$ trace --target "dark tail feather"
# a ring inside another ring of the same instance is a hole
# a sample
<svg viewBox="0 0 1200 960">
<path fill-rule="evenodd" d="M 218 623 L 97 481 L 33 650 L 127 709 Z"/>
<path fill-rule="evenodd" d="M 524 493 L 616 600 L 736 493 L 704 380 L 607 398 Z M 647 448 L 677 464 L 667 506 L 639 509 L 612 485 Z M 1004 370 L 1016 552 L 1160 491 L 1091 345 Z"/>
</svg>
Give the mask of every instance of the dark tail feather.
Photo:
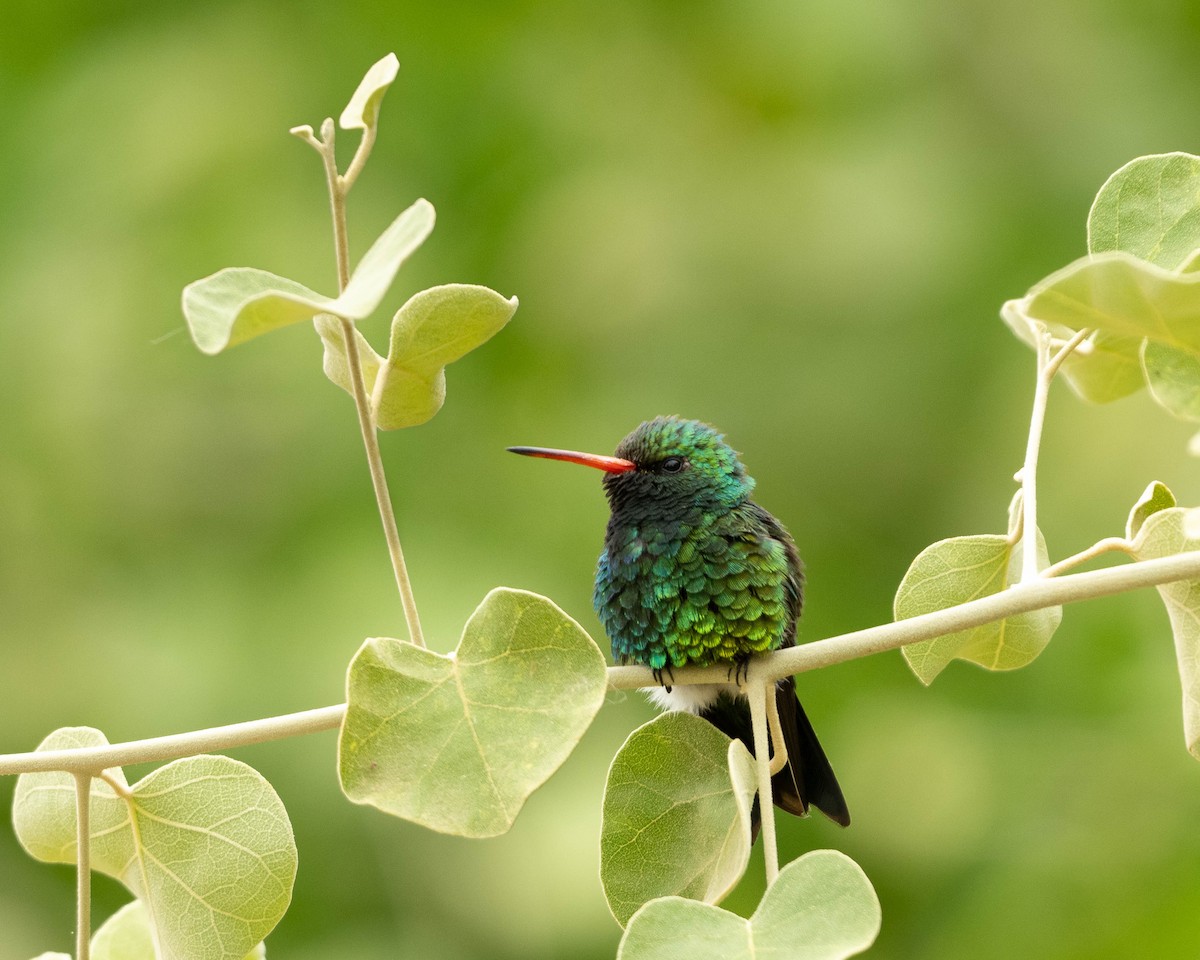
<svg viewBox="0 0 1200 960">
<path fill-rule="evenodd" d="M 850 815 L 839 784 L 813 729 L 795 693 L 794 678 L 788 677 L 776 685 L 776 701 L 789 764 L 772 779 L 774 803 L 787 811 L 802 816 L 807 814 L 809 805 L 814 806 L 836 823 L 847 827 L 850 823 Z"/>
<path fill-rule="evenodd" d="M 790 677 L 776 684 L 776 702 L 788 757 L 788 765 L 772 778 L 773 802 L 783 810 L 798 816 L 807 816 L 811 805 L 842 826 L 849 826 L 850 815 L 839 785 L 814 731 L 795 694 L 794 679 Z M 753 732 L 748 701 L 743 697 L 732 698 L 723 694 L 711 705 L 699 714 L 730 737 L 738 737 L 753 754 Z M 753 815 L 753 832 L 757 836 L 759 813 L 756 800 Z"/>
</svg>

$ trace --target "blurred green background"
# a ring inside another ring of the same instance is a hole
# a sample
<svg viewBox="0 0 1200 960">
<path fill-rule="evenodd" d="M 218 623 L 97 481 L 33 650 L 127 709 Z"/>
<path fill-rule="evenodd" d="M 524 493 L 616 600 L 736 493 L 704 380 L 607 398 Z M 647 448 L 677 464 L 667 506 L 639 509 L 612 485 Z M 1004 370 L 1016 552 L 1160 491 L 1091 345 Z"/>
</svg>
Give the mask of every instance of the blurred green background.
<svg viewBox="0 0 1200 960">
<path fill-rule="evenodd" d="M 256 265 L 332 291 L 334 274 L 320 164 L 286 129 L 339 112 L 367 65 L 395 49 L 402 72 L 384 104 L 381 138 L 350 205 L 355 253 L 418 195 L 437 205 L 440 225 L 364 332 L 382 347 L 387 316 L 413 291 L 437 282 L 476 281 L 522 298 L 517 318 L 496 340 L 450 369 L 448 405 L 428 426 L 382 438 L 407 553 L 431 646 L 446 651 L 486 590 L 501 583 L 547 593 L 604 642 L 590 607 L 591 576 L 607 512 L 594 474 L 505 455 L 516 442 L 607 451 L 642 418 L 673 412 L 718 423 L 759 480 L 758 499 L 791 526 L 811 576 L 802 640 L 885 621 L 906 565 L 928 543 L 950 535 L 1002 531 L 1027 428 L 1033 357 L 998 321 L 999 304 L 1082 252 L 1091 196 L 1114 168 L 1138 154 L 1200 147 L 1200 13 L 1184 0 L 964 4 L 869 0 L 560 3 L 256 2 L 159 5 L 50 0 L 7 7 L 0 37 L 0 645 L 0 750 L 28 749 L 55 726 L 90 723 L 120 741 L 338 702 L 346 663 L 365 636 L 404 634 L 349 398 L 322 377 L 318 339 L 303 325 L 208 359 L 190 345 L 177 304 L 182 285 L 226 265 Z M 958 663 L 926 691 L 894 653 L 801 677 L 802 695 L 843 783 L 856 824 L 780 821 L 783 857 L 833 845 L 856 858 L 878 888 L 885 918 L 874 958 L 1194 958 L 1200 939 L 1200 766 L 1185 753 L 1171 635 L 1157 596 L 1149 592 L 1071 607 L 1054 642 L 1031 669 L 997 676 Z M 652 714 L 638 695 L 614 696 L 565 768 L 532 798 L 509 836 L 479 843 L 437 836 L 340 799 L 332 733 L 238 752 L 271 779 L 290 810 L 302 858 L 293 907 L 268 944 L 274 958 L 612 958 L 619 937 L 597 883 L 600 796 L 608 762 L 628 732 Z M 1116 532 L 1147 481 L 1164 479 L 1186 503 L 1200 502 L 1197 464 L 1183 453 L 1189 431 L 1141 396 L 1096 409 L 1056 386 L 1043 447 L 1043 527 L 1055 558 Z M 35 863 L 0 829 L 0 960 L 71 948 L 73 872 Z M 729 905 L 749 911 L 762 890 L 758 856 Z M 94 912 L 102 919 L 127 897 L 101 877 Z M 0 809 L 9 810 L 13 779 L 0 780 Z"/>
</svg>

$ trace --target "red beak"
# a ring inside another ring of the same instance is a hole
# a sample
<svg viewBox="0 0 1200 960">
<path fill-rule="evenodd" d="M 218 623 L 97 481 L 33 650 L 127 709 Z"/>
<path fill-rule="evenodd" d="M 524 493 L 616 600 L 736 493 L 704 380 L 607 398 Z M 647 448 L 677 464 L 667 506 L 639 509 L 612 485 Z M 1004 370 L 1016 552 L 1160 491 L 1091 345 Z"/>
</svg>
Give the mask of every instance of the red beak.
<svg viewBox="0 0 1200 960">
<path fill-rule="evenodd" d="M 620 458 L 558 449 L 519 446 L 507 448 L 509 452 L 527 456 L 571 462 L 599 469 L 609 473 L 623 473 L 635 470 L 637 466 L 634 462 Z"/>
</svg>

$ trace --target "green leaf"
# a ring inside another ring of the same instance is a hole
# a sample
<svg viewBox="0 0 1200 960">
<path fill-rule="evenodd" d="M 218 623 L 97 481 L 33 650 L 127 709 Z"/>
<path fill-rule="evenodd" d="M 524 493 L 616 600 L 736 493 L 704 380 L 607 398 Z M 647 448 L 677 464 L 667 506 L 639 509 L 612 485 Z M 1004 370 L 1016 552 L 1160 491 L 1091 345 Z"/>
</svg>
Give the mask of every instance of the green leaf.
<svg viewBox="0 0 1200 960">
<path fill-rule="evenodd" d="M 1133 540 L 1140 531 L 1147 518 L 1160 511 L 1174 507 L 1177 503 L 1174 495 L 1166 485 L 1158 481 L 1154 481 L 1149 484 L 1130 512 L 1126 526 L 1126 539 Z"/>
<path fill-rule="evenodd" d="M 329 379 L 353 397 L 353 388 L 341 322 L 338 318 L 328 314 L 320 314 L 314 320 L 314 326 L 324 345 L 323 370 Z M 366 394 L 369 399 L 376 384 L 380 369 L 384 361 L 375 351 L 361 333 L 355 327 L 354 332 Z"/>
<path fill-rule="evenodd" d="M 1173 632 L 1182 687 L 1185 742 L 1191 754 L 1200 760 L 1200 579 L 1163 584 L 1156 588 L 1164 601 Z M 1134 542 L 1134 555 L 1139 560 L 1164 557 L 1187 551 L 1200 550 L 1200 540 L 1189 537 L 1185 531 L 1188 509 L 1175 507 L 1156 512 L 1146 518 Z"/>
<path fill-rule="evenodd" d="M 273 929 L 288 907 L 296 868 L 296 849 L 285 809 L 268 782 L 248 765 L 223 756 L 199 756 L 172 761 L 128 788 L 119 770 L 107 771 L 120 784 L 122 797 L 103 781 L 94 781 L 91 792 L 92 867 L 123 882 L 145 905 L 157 934 L 161 960 L 240 960 Z M 63 772 L 19 776 L 14 801 L 14 824 L 20 842 L 35 858 L 50 862 L 75 862 L 75 777 Z M 69 728 L 52 733 L 38 750 L 105 744 L 103 734 L 89 728 Z"/>
<path fill-rule="evenodd" d="M 1022 303 L 1025 314 L 1032 319 L 1049 324 L 1059 324 L 1075 330 L 1092 327 L 1117 335 L 1150 339 L 1173 346 L 1194 351 L 1200 350 L 1200 273 L 1181 273 L 1167 270 L 1123 252 L 1111 252 L 1080 259 L 1058 271 L 1036 285 Z"/>
<path fill-rule="evenodd" d="M 347 797 L 445 833 L 474 837 L 496 836 L 508 830 L 528 796 L 561 765 L 598 712 L 608 687 L 604 657 L 586 632 L 548 599 L 526 591 L 498 588 L 489 593 L 468 621 L 457 650 L 446 656 L 392 638 L 368 639 L 351 662 L 347 682 L 348 706 L 339 741 L 339 774 Z"/>
<path fill-rule="evenodd" d="M 485 286 L 451 284 L 431 288 L 414 295 L 394 316 L 388 358 L 381 358 L 358 331 L 356 336 L 365 386 L 370 398 L 373 420 L 380 429 L 395 429 L 418 425 L 431 419 L 443 404 L 445 396 L 445 366 L 483 343 L 505 326 L 517 308 L 517 298 L 507 299 Z M 324 314 L 316 318 L 316 328 L 325 346 L 324 369 L 327 376 L 350 394 L 353 390 L 341 327 L 338 319 Z"/>
<path fill-rule="evenodd" d="M 390 53 L 369 68 L 338 120 L 342 129 L 365 129 L 376 126 L 379 107 L 385 93 L 397 76 L 399 64 L 395 53 Z"/>
<path fill-rule="evenodd" d="M 1122 251 L 1168 269 L 1177 269 L 1200 245 L 1200 157 L 1177 152 L 1136 158 L 1113 173 L 1097 194 L 1088 218 L 1088 244 L 1090 252 Z"/>
<path fill-rule="evenodd" d="M 153 936 L 146 910 L 140 900 L 134 900 L 113 914 L 96 932 L 91 941 L 92 960 L 157 960 L 153 943 Z M 265 945 L 260 942 L 245 956 L 244 960 L 265 960 Z"/>
<path fill-rule="evenodd" d="M 445 366 L 484 343 L 507 324 L 517 309 L 517 298 L 507 299 L 487 287 L 462 284 L 449 284 L 428 289 L 415 295 L 397 312 L 392 323 L 389 354 L 374 385 L 372 404 L 375 420 L 380 429 L 393 429 L 417 425 L 428 421 L 443 405 L 445 394 Z"/>
<path fill-rule="evenodd" d="M 1188 508 L 1183 519 L 1182 530 L 1185 537 L 1190 540 L 1200 540 L 1200 508 Z"/>
<path fill-rule="evenodd" d="M 750 811 L 756 788 L 754 760 L 740 740 L 732 740 L 707 721 L 685 711 L 662 714 L 633 732 L 613 760 L 605 789 L 601 835 L 601 880 L 610 910 L 623 926 L 646 901 L 673 894 L 713 903 L 719 902 L 740 880 L 748 863 L 752 841 Z"/>
<path fill-rule="evenodd" d="M 1200 421 L 1200 354 L 1147 339 L 1143 348 L 1142 359 L 1146 378 L 1151 394 L 1158 403 L 1178 418 L 1191 421 Z"/>
<path fill-rule="evenodd" d="M 902 581 L 894 601 L 896 621 L 950 607 L 1004 590 L 1021 579 L 1022 550 L 1003 535 L 981 535 L 946 539 L 924 549 L 913 562 Z M 1061 606 L 1013 616 L 1009 618 L 903 647 L 903 653 L 910 667 L 923 683 L 928 684 L 954 659 L 968 660 L 991 670 L 1012 670 L 1030 663 L 1047 644 L 1061 620 Z M 1048 565 L 1046 546 L 1038 531 L 1038 568 Z"/>
<path fill-rule="evenodd" d="M 1143 338 L 1095 331 L 1066 358 L 1061 368 L 1061 374 L 1077 395 L 1092 403 L 1108 403 L 1136 392 L 1146 385 L 1140 355 Z M 1068 340 L 1077 332 L 1060 324 L 1031 321 L 1023 315 L 1025 300 L 1013 300 L 1005 303 L 1001 313 L 1005 322 L 1020 339 L 1032 347 L 1036 346 L 1034 326 L 1045 329 L 1054 337 L 1062 341 Z"/>
<path fill-rule="evenodd" d="M 343 293 L 334 299 L 323 296 L 298 283 L 255 268 L 228 268 L 185 286 L 182 297 L 183 311 L 195 344 L 205 353 L 212 354 L 265 333 L 325 313 L 356 320 L 365 318 L 375 310 L 389 288 L 401 264 L 419 247 L 434 227 L 434 209 L 426 200 L 418 200 L 389 226 L 361 260 Z"/>
<path fill-rule="evenodd" d="M 668 897 L 648 902 L 632 917 L 618 950 L 618 960 L 801 960 L 842 960 L 862 953 L 874 943 L 881 925 L 881 912 L 877 896 L 867 877 L 854 861 L 837 851 L 818 849 L 785 866 L 749 920 L 721 909 L 679 897 Z"/>
<path fill-rule="evenodd" d="M 73 774 L 61 773 L 23 774 L 18 778 L 14 793 L 13 820 L 17 838 L 31 856 L 43 862 L 76 863 L 76 786 Z M 90 790 L 91 863 L 93 869 L 117 877 L 135 855 L 133 838 L 128 828 L 128 810 L 125 803 L 106 782 L 93 778 Z M 109 744 L 102 731 L 87 727 L 68 727 L 51 732 L 37 747 L 38 751 L 97 747 Z M 118 768 L 106 772 L 124 789 L 128 788 L 123 772 Z"/>
</svg>

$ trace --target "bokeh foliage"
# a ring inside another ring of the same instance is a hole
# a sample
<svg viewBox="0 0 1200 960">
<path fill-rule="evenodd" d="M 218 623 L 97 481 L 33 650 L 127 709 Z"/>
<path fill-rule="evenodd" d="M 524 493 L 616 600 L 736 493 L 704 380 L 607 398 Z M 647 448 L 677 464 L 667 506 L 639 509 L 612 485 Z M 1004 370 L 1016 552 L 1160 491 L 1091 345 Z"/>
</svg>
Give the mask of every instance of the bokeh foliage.
<svg viewBox="0 0 1200 960">
<path fill-rule="evenodd" d="M 365 637 L 403 631 L 349 401 L 320 374 L 321 343 L 304 324 L 211 362 L 194 351 L 177 314 L 180 287 L 231 262 L 257 265 L 326 291 L 335 288 L 323 188 L 310 152 L 286 135 L 288 126 L 341 107 L 361 66 L 395 48 L 402 72 L 387 101 L 388 128 L 350 202 L 355 255 L 418 195 L 437 204 L 440 224 L 366 333 L 382 344 L 387 317 L 414 291 L 460 276 L 521 297 L 520 316 L 483 350 L 454 364 L 451 402 L 426 427 L 382 439 L 430 647 L 448 652 L 479 597 L 498 581 L 548 594 L 599 638 L 588 596 L 606 510 L 594 476 L 529 468 L 501 451 L 516 442 L 606 450 L 641 418 L 670 411 L 715 421 L 744 453 L 762 501 L 793 529 L 810 570 L 803 640 L 886 620 L 899 579 L 922 546 L 966 530 L 1001 530 L 1027 427 L 1033 360 L 996 318 L 1000 304 L 1087 249 L 1081 224 L 1107 174 L 1139 153 L 1200 149 L 1200 121 L 1185 94 L 1199 78 L 1200 21 L 1189 4 L 1002 3 L 978 6 L 833 2 L 490 4 L 220 2 L 188 8 L 68 1 L 12 9 L 0 42 L 4 184 L 0 197 L 0 403 L 0 629 L 3 750 L 30 748 L 54 727 L 87 722 L 122 740 L 337 701 L 346 662 Z M 836 845 L 860 863 L 879 891 L 886 923 L 871 956 L 941 958 L 1086 958 L 1184 955 L 1198 941 L 1200 771 L 1178 744 L 1178 680 L 1163 606 L 1152 592 L 1068 609 L 1056 640 L 1029 669 L 995 677 L 956 662 L 926 691 L 894 654 L 800 678 L 800 691 L 856 812 L 854 828 L 781 821 L 782 857 Z M 512 833 L 484 847 L 438 836 L 344 803 L 335 783 L 332 735 L 239 752 L 270 779 L 289 809 L 303 858 L 289 915 L 270 940 L 272 956 L 611 958 L 618 938 L 596 880 L 601 793 L 609 759 L 650 710 L 632 696 L 614 699 L 559 775 L 532 797 Z M 1189 431 L 1140 395 L 1097 409 L 1056 387 L 1043 450 L 1040 523 L 1055 558 L 1116 533 L 1147 479 L 1163 478 L 1184 504 L 1200 502 L 1197 463 L 1182 452 Z M 35 864 L 0 830 L 0 960 L 69 947 L 72 874 Z M 756 864 L 724 907 L 749 913 L 762 891 Z M 117 885 L 97 880 L 98 920 L 125 901 Z"/>
</svg>

